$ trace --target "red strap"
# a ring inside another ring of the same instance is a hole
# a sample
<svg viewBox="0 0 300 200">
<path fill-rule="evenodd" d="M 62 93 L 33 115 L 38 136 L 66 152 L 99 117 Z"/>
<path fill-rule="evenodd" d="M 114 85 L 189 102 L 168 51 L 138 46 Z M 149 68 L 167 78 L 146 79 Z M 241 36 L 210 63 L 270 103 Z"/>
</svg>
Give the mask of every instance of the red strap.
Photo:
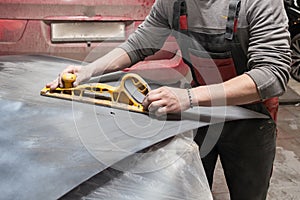
<svg viewBox="0 0 300 200">
<path fill-rule="evenodd" d="M 180 29 L 183 30 L 187 30 L 188 29 L 187 20 L 187 15 L 181 15 L 180 18 Z"/>
<path fill-rule="evenodd" d="M 238 20 L 237 18 L 234 19 L 234 23 L 233 32 L 236 33 L 237 32 Z"/>
<path fill-rule="evenodd" d="M 272 97 L 274 98 L 267 99 L 263 101 L 263 102 L 270 113 L 271 116 L 276 123 L 277 121 L 277 117 L 279 105 L 279 98 L 277 97 Z"/>
</svg>

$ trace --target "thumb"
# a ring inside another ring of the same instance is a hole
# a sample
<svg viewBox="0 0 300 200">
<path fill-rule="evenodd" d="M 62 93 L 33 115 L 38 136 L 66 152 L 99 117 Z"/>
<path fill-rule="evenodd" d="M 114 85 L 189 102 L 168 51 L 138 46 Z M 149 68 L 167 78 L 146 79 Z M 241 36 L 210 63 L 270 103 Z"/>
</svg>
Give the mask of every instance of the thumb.
<svg viewBox="0 0 300 200">
<path fill-rule="evenodd" d="M 83 79 L 81 75 L 79 73 L 75 73 L 76 77 L 75 81 L 73 83 L 73 87 L 77 87 L 83 80 L 81 79 Z"/>
<path fill-rule="evenodd" d="M 77 87 L 79 85 L 78 81 L 76 81 L 73 83 L 73 87 Z"/>
<path fill-rule="evenodd" d="M 77 87 L 79 85 L 80 81 L 78 75 L 76 79 L 73 83 L 73 87 Z"/>
</svg>

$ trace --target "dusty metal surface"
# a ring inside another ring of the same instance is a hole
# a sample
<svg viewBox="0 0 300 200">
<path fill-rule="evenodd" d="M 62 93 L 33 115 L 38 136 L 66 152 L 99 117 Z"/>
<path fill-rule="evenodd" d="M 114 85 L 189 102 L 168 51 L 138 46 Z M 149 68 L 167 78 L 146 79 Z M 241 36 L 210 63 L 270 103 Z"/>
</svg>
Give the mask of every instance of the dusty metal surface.
<svg viewBox="0 0 300 200">
<path fill-rule="evenodd" d="M 136 113 L 104 107 L 52 98 L 40 97 L 40 91 L 46 83 L 52 80 L 65 67 L 70 64 L 80 64 L 73 61 L 50 57 L 38 56 L 1 56 L 0 61 L 0 110 L 1 114 L 0 123 L 0 190 L 1 198 L 8 199 L 57 199 L 81 183 L 120 160 L 159 141 L 195 128 L 213 123 L 242 118 L 250 118 L 265 117 L 253 112 L 235 107 L 202 108 L 191 110 L 179 116 L 173 116 L 169 119 L 156 119 L 143 114 Z"/>
<path fill-rule="evenodd" d="M 38 92 L 45 83 L 57 75 L 57 71 L 67 64 L 71 64 L 71 62 L 45 58 L 29 57 L 1 57 L 0 62 L 1 75 L 0 84 L 1 88 L 0 93 L 0 108 L 1 112 L 0 127 L 0 149 L 1 153 L 0 160 L 0 186 L 1 198 L 8 199 L 55 199 L 70 189 L 72 185 L 78 183 L 83 179 L 87 178 L 87 174 L 94 174 L 98 169 L 104 166 L 91 157 L 81 143 L 77 135 L 73 120 L 72 107 L 70 102 L 64 102 L 40 97 Z"/>
</svg>

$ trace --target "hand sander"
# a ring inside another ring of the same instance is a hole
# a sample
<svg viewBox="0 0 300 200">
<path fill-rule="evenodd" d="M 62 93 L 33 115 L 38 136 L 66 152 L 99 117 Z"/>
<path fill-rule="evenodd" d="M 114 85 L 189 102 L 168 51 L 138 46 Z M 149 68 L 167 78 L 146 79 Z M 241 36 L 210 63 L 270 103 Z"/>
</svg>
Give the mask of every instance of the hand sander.
<svg viewBox="0 0 300 200">
<path fill-rule="evenodd" d="M 82 102 L 106 106 L 128 110 L 130 111 L 146 113 L 145 109 L 142 105 L 143 100 L 150 90 L 149 86 L 143 78 L 136 74 L 132 73 L 125 74 L 120 81 L 119 86 L 115 87 L 107 84 L 97 83 L 93 83 L 83 84 L 73 88 L 73 83 L 76 79 L 76 75 L 74 74 L 67 73 L 62 75 L 62 80 L 64 83 L 64 88 L 56 88 L 55 90 L 51 90 L 46 87 L 41 90 L 40 94 L 44 96 L 52 97 Z"/>
</svg>

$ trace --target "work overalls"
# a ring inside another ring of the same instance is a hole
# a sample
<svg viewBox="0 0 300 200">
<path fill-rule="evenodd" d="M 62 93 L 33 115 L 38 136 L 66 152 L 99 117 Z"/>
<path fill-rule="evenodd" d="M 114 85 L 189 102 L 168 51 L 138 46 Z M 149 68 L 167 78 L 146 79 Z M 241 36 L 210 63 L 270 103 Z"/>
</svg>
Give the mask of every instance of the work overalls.
<svg viewBox="0 0 300 200">
<path fill-rule="evenodd" d="M 197 133 L 195 140 L 200 147 L 200 152 L 207 152 L 205 155 L 201 154 L 203 163 L 210 186 L 212 187 L 213 174 L 218 155 L 220 158 L 230 193 L 231 199 L 265 199 L 271 175 L 275 152 L 276 127 L 275 123 L 278 106 L 278 98 L 274 98 L 264 102 L 258 102 L 242 106 L 244 107 L 270 116 L 270 119 L 257 119 L 241 120 L 217 124 L 208 127 L 200 128 Z M 247 59 L 246 55 L 241 47 L 237 34 L 238 17 L 241 3 L 241 0 L 231 0 L 229 4 L 229 9 L 227 18 L 226 31 L 223 33 L 203 33 L 193 32 L 188 29 L 188 10 L 185 0 L 177 0 L 174 5 L 173 22 L 173 33 L 181 50 L 184 62 L 190 67 L 193 79 L 192 86 L 220 83 L 230 79 L 247 71 Z"/>
</svg>

